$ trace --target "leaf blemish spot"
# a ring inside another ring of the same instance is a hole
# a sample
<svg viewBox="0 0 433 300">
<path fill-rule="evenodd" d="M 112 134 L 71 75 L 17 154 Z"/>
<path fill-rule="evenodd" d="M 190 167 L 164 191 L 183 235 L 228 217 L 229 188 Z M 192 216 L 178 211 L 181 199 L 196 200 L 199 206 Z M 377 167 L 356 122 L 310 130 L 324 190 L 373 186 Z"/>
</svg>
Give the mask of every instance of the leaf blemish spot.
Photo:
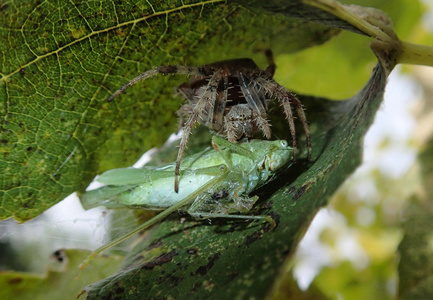
<svg viewBox="0 0 433 300">
<path fill-rule="evenodd" d="M 160 266 L 166 263 L 168 263 L 172 261 L 173 257 L 177 255 L 179 253 L 175 250 L 173 250 L 171 251 L 163 254 L 156 258 L 152 261 L 144 264 L 141 266 L 141 269 L 151 270 L 156 266 Z"/>
</svg>

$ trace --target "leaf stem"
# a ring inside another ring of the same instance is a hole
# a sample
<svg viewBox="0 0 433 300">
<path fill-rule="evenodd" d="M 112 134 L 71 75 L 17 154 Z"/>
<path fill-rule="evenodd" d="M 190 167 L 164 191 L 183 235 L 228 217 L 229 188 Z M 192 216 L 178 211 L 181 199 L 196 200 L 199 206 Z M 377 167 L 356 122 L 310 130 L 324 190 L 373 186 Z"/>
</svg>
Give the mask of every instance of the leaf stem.
<svg viewBox="0 0 433 300">
<path fill-rule="evenodd" d="M 303 2 L 311 6 L 316 7 L 333 15 L 345 21 L 355 27 L 369 36 L 384 42 L 392 42 L 396 37 L 392 27 L 392 22 L 385 13 L 377 9 L 367 7 L 363 7 L 355 5 L 344 5 L 334 0 L 303 0 Z"/>
<path fill-rule="evenodd" d="M 413 64 L 420 65 L 433 66 L 433 47 L 431 46 L 420 45 L 401 41 L 401 51 L 399 56 L 397 59 L 398 63 Z"/>
</svg>

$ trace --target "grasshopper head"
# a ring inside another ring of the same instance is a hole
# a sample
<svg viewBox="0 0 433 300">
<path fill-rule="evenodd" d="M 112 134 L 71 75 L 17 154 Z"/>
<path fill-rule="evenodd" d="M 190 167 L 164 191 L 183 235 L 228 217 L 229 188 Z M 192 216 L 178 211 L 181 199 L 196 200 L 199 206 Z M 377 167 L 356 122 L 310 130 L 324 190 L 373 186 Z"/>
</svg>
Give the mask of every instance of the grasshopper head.
<svg viewBox="0 0 433 300">
<path fill-rule="evenodd" d="M 270 151 L 266 154 L 264 162 L 264 168 L 269 171 L 274 172 L 283 166 L 292 159 L 293 155 L 293 148 L 288 145 L 287 141 L 283 140 L 279 140 L 272 142 L 272 147 Z"/>
</svg>

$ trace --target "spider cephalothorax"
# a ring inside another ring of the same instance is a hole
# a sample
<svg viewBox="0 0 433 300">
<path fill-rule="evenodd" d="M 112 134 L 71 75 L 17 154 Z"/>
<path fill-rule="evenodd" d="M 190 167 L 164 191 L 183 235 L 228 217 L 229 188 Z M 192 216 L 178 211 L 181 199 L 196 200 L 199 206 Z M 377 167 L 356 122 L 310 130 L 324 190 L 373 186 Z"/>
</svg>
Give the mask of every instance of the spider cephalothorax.
<svg viewBox="0 0 433 300">
<path fill-rule="evenodd" d="M 293 105 L 302 123 L 306 135 L 308 154 L 308 160 L 311 156 L 311 145 L 308 125 L 301 103 L 293 93 L 272 79 L 276 68 L 273 59 L 272 53 L 269 49 L 266 53 L 269 65 L 264 71 L 260 69 L 253 60 L 246 58 L 221 61 L 200 67 L 176 66 L 160 66 L 145 72 L 130 81 L 109 97 L 108 102 L 127 88 L 137 82 L 159 74 L 183 74 L 192 76 L 189 82 L 179 86 L 178 91 L 188 102 L 182 106 L 178 112 L 183 130 L 177 161 L 175 177 L 175 191 L 178 191 L 178 177 L 181 159 L 191 130 L 197 122 L 205 125 L 220 135 L 226 136 L 229 141 L 233 142 L 245 137 L 252 137 L 257 130 L 261 131 L 268 140 L 271 136 L 270 125 L 267 120 L 268 106 L 271 101 L 278 100 L 283 109 L 284 113 L 289 125 L 294 151 L 293 160 L 296 160 L 296 140 L 294 120 L 292 110 Z"/>
</svg>

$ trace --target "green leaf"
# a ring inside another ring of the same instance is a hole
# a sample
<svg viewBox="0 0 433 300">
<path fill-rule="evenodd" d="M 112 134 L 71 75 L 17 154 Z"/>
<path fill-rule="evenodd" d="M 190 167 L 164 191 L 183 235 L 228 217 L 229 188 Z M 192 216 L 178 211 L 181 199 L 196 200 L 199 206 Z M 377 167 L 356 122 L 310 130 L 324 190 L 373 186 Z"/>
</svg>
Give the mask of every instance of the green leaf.
<svg viewBox="0 0 433 300">
<path fill-rule="evenodd" d="M 1 67 L 0 90 L 1 142 L 0 219 L 12 217 L 19 221 L 30 220 L 74 191 L 83 191 L 96 174 L 111 168 L 129 166 L 145 151 L 162 143 L 177 128 L 175 113 L 183 100 L 173 96 L 173 89 L 186 78 L 177 76 L 153 78 L 130 89 L 110 103 L 105 100 L 119 87 L 139 73 L 159 65 L 174 64 L 201 65 L 229 58 L 253 57 L 260 66 L 265 67 L 264 49 L 271 48 L 276 54 L 292 52 L 324 42 L 336 34 L 339 30 L 297 19 L 252 10 L 239 4 L 216 0 L 210 1 L 161 1 L 153 3 L 143 0 L 116 2 L 102 0 L 90 2 L 61 2 L 50 0 L 42 2 L 9 1 L 1 6 L 0 31 L 0 63 Z M 300 9 L 304 8 L 299 2 L 293 2 Z"/>
<path fill-rule="evenodd" d="M 75 267 L 88 255 L 88 251 L 80 250 L 58 250 L 50 258 L 47 272 L 44 274 L 33 274 L 22 272 L 6 271 L 0 272 L 0 299 L 15 299 L 19 300 L 34 299 L 76 299 L 76 295 L 80 292 L 83 285 L 88 282 L 102 278 L 112 273 L 116 268 L 120 262 L 119 257 L 109 256 L 111 257 L 99 257 L 95 259 L 91 272 L 84 274 L 77 278 L 79 272 Z"/>
</svg>

